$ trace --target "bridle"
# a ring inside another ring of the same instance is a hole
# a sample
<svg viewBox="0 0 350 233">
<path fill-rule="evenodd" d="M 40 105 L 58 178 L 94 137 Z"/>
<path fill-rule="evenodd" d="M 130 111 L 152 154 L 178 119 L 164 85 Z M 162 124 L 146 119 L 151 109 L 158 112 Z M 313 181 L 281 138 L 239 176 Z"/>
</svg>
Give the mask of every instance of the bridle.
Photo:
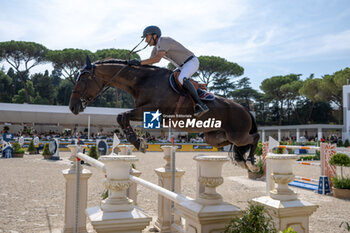
<svg viewBox="0 0 350 233">
<path fill-rule="evenodd" d="M 85 89 L 82 93 L 78 91 L 74 90 L 73 93 L 80 95 L 80 99 L 82 108 L 84 109 L 92 102 L 97 98 L 106 92 L 111 86 L 112 81 L 118 76 L 119 76 L 122 71 L 128 66 L 126 65 L 113 75 L 111 79 L 110 78 L 106 84 L 102 84 L 97 78 L 95 74 L 95 69 L 96 65 L 95 64 L 91 64 L 91 68 L 84 67 L 79 73 L 76 80 L 76 85 L 77 85 L 82 75 L 87 73 L 88 75 L 81 80 L 85 85 Z M 87 84 L 88 80 L 92 80 L 95 82 L 99 89 L 98 94 L 94 97 L 88 96 L 87 93 L 88 87 L 87 89 Z"/>
<path fill-rule="evenodd" d="M 85 89 L 83 93 L 74 90 L 73 93 L 78 94 L 80 95 L 80 99 L 82 108 L 85 109 L 88 104 L 93 101 L 98 97 L 103 94 L 111 87 L 110 85 L 114 79 L 115 78 L 124 70 L 124 68 L 128 66 L 127 64 L 123 67 L 115 74 L 112 77 L 106 84 L 101 84 L 101 82 L 97 81 L 97 79 L 95 73 L 94 73 L 96 65 L 93 63 L 90 68 L 85 66 L 79 73 L 76 80 L 76 86 L 82 74 L 88 73 L 89 75 L 86 80 L 84 78 L 85 86 L 87 87 L 87 81 L 93 79 L 99 88 L 100 89 L 98 93 L 95 97 L 87 96 L 87 88 Z M 136 48 L 142 43 L 145 38 L 141 38 L 143 39 L 130 51 L 128 56 L 128 60 L 130 60 L 131 55 L 143 50 L 147 47 L 148 47 L 148 42 L 146 46 L 141 49 L 135 51 Z M 153 40 L 156 44 L 156 41 L 152 35 Z"/>
</svg>

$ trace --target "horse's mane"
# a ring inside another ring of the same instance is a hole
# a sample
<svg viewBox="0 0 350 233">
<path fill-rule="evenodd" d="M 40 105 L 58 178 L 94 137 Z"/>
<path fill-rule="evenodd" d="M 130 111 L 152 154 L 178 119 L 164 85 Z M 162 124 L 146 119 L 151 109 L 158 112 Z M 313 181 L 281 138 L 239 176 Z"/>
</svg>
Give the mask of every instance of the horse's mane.
<svg viewBox="0 0 350 233">
<path fill-rule="evenodd" d="M 127 62 L 126 60 L 111 58 L 106 58 L 97 61 L 93 63 L 96 64 L 102 64 L 100 65 L 107 64 L 127 64 Z M 169 71 L 169 69 L 161 67 L 150 65 L 141 65 L 136 67 L 144 68 L 148 70 L 156 70 L 154 71 L 161 70 L 165 70 Z"/>
</svg>

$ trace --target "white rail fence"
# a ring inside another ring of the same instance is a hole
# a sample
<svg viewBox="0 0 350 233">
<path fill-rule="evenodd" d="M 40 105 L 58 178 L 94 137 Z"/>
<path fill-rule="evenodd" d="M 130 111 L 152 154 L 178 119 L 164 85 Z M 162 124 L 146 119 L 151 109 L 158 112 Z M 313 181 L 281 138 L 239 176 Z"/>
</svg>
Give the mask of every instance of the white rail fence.
<svg viewBox="0 0 350 233">
<path fill-rule="evenodd" d="M 137 206 L 136 185 L 140 185 L 153 191 L 158 194 L 158 216 L 154 226 L 161 232 L 218 232 L 223 230 L 230 218 L 241 215 L 241 211 L 233 205 L 223 202 L 221 195 L 216 192 L 216 187 L 224 183 L 221 175 L 222 165 L 229 160 L 226 156 L 215 156 L 201 155 L 195 157 L 199 171 L 198 176 L 197 188 L 198 192 L 196 200 L 179 193 L 181 189 L 181 177 L 185 172 L 175 168 L 174 177 L 175 182 L 172 186 L 170 163 L 170 156 L 175 153 L 176 147 L 168 146 L 163 147 L 166 163 L 163 167 L 155 170 L 162 187 L 137 177 L 134 173 L 141 174 L 130 167 L 132 162 L 138 161 L 136 157 L 131 155 L 115 155 L 101 156 L 98 161 L 78 151 L 77 147 L 71 146 L 73 164 L 71 168 L 63 171 L 66 181 L 66 204 L 64 232 L 86 232 L 86 215 L 97 232 L 140 232 L 149 225 L 152 219 Z M 83 160 L 101 171 L 106 173 L 105 186 L 108 190 L 108 199 L 102 200 L 100 206 L 87 208 L 87 180 L 92 174 L 85 169 L 81 169 L 80 160 Z M 175 192 L 169 191 L 172 187 Z M 174 202 L 174 208 L 170 208 Z M 131 190 L 134 185 L 134 191 Z"/>
<path fill-rule="evenodd" d="M 86 216 L 97 233 L 112 232 L 142 232 L 150 223 L 152 218 L 137 206 L 137 184 L 158 193 L 158 216 L 153 226 L 160 232 L 213 233 L 222 232 L 231 218 L 242 215 L 242 211 L 234 205 L 224 202 L 220 194 L 215 189 L 225 181 L 221 175 L 223 164 L 230 160 L 226 156 L 200 155 L 193 157 L 197 164 L 196 196 L 195 200 L 180 193 L 181 187 L 181 178 L 185 172 L 175 168 L 175 155 L 176 147 L 170 146 L 163 146 L 165 162 L 164 166 L 155 170 L 160 186 L 139 178 L 141 172 L 131 168 L 131 164 L 137 160 L 136 156 L 131 155 L 131 148 L 122 148 L 122 153 L 130 155 L 119 155 L 113 154 L 101 157 L 97 161 L 80 152 L 78 146 L 70 146 L 72 166 L 62 172 L 66 180 L 65 224 L 63 232 L 87 232 L 86 225 Z M 276 185 L 270 189 L 269 196 L 252 199 L 254 201 L 264 205 L 267 209 L 272 211 L 277 229 L 283 230 L 288 226 L 294 227 L 297 232 L 308 232 L 308 218 L 317 209 L 316 205 L 297 199 L 297 195 L 286 186 L 283 182 L 294 176 L 291 169 L 291 161 L 295 161 L 294 157 L 287 158 L 274 157 L 269 155 L 267 159 L 272 159 L 271 170 Z M 87 182 L 92 173 L 86 169 L 82 169 L 80 160 L 83 160 L 106 174 L 104 182 L 105 186 L 108 190 L 108 197 L 98 206 L 87 208 Z"/>
</svg>

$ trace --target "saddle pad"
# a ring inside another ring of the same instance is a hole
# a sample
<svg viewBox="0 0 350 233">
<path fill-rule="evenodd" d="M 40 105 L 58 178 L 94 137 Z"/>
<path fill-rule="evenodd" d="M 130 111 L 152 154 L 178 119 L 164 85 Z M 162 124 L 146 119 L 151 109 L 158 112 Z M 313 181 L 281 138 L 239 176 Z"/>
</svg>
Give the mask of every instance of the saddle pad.
<svg viewBox="0 0 350 233">
<path fill-rule="evenodd" d="M 169 83 L 171 87 L 176 93 L 180 95 L 184 96 L 188 95 L 182 90 L 180 90 L 175 80 L 174 74 L 172 73 L 169 77 Z M 215 99 L 215 95 L 207 91 L 201 89 L 197 89 L 198 96 L 199 96 L 201 100 L 212 101 Z"/>
</svg>

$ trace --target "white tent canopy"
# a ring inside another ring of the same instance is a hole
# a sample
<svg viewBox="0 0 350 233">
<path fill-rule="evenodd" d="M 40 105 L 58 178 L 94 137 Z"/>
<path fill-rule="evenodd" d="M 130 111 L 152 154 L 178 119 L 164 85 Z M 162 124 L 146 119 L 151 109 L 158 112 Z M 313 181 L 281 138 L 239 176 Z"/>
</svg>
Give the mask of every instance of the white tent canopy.
<svg viewBox="0 0 350 233">
<path fill-rule="evenodd" d="M 77 115 L 75 115 L 70 111 L 68 106 L 39 105 L 27 104 L 18 104 L 0 103 L 0 123 L 34 123 L 45 124 L 80 124 L 87 125 L 90 117 L 90 124 L 97 125 L 105 126 L 116 125 L 116 118 L 118 114 L 131 110 L 131 109 L 112 108 L 92 107 L 87 107 L 84 112 Z"/>
</svg>

